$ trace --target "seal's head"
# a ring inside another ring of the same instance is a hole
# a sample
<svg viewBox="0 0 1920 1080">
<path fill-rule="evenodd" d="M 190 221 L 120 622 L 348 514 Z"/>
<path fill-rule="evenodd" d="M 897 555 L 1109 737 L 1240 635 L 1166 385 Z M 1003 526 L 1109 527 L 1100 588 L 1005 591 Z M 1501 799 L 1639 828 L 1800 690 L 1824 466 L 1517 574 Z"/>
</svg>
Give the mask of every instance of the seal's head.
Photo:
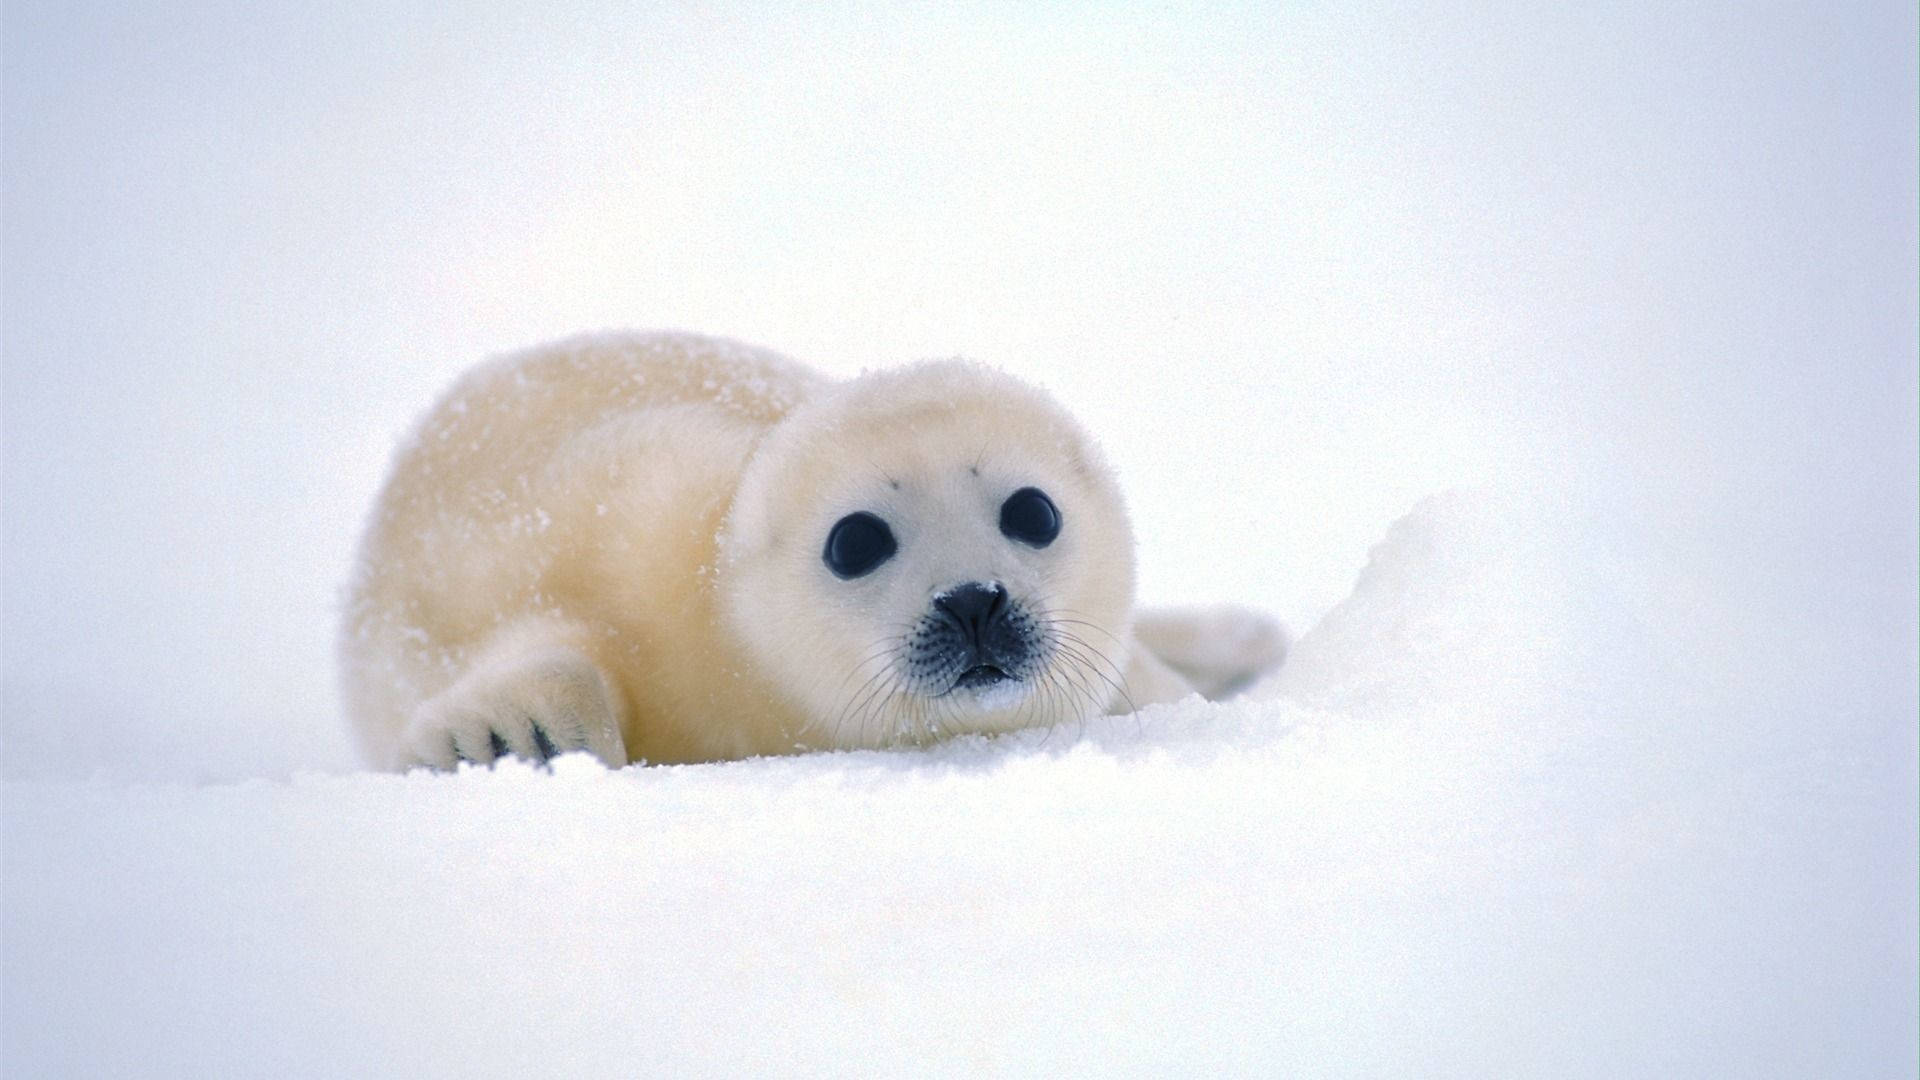
<svg viewBox="0 0 1920 1080">
<path fill-rule="evenodd" d="M 719 595 L 728 620 L 753 663 L 805 721 L 795 743 L 808 747 L 870 747 L 1088 718 L 1102 712 L 1119 687 L 1130 625 L 1133 582 L 1132 537 L 1121 496 L 1095 444 L 1049 395 L 1001 373 L 964 361 L 935 361 L 866 375 L 828 389 L 795 410 L 766 436 L 747 463 L 723 532 Z"/>
</svg>

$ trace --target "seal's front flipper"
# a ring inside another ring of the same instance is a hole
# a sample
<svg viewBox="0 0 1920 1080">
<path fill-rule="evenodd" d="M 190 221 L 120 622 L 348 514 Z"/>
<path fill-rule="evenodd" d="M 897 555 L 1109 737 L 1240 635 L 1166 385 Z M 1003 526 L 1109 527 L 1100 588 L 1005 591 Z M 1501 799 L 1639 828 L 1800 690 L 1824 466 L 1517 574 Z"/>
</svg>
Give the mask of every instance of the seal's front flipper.
<svg viewBox="0 0 1920 1080">
<path fill-rule="evenodd" d="M 1135 639 L 1207 698 L 1216 700 L 1237 693 L 1282 666 L 1291 640 L 1284 626 L 1267 614 L 1241 607 L 1225 605 L 1216 607 L 1151 609 L 1138 613 L 1134 626 Z"/>
<path fill-rule="evenodd" d="M 614 769 L 628 764 L 615 695 L 606 678 L 587 656 L 565 645 L 533 642 L 521 637 L 504 641 L 452 687 L 419 705 L 404 735 L 413 763 L 448 770 L 465 761 L 488 765 L 507 754 L 540 764 L 567 752 L 586 750 Z"/>
</svg>

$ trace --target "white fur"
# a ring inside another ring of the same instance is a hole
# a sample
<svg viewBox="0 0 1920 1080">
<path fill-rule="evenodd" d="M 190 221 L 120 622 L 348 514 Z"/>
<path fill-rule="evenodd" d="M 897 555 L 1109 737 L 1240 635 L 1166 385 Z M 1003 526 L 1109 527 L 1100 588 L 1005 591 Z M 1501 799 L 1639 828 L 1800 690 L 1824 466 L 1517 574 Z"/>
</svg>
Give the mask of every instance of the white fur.
<svg viewBox="0 0 1920 1080">
<path fill-rule="evenodd" d="M 587 750 L 611 764 L 713 760 L 809 749 L 891 746 L 959 732 L 1059 723 L 1248 679 L 1278 661 L 1253 632 L 1237 634 L 1256 648 L 1190 646 L 1211 624 L 1169 615 L 1152 623 L 1182 664 L 1178 672 L 1132 639 L 1133 541 L 1120 494 L 1096 446 L 1050 397 L 997 371 L 958 361 L 927 362 L 834 384 L 777 355 L 717 339 L 660 334 L 579 338 L 504 358 L 468 373 L 434 408 L 399 455 L 369 524 L 348 598 L 340 651 L 345 701 L 368 760 L 386 769 L 492 760 L 495 751 Z M 939 592 L 972 581 L 998 581 L 1046 622 L 1056 646 L 1042 678 L 936 699 L 906 691 L 896 669 L 903 632 Z M 899 551 L 872 574 L 840 581 L 820 559 L 825 536 L 839 518 L 858 509 L 881 514 L 895 531 Z M 1023 485 L 1047 491 L 1066 524 L 1043 550 L 1010 542 L 997 531 L 999 503 Z"/>
</svg>

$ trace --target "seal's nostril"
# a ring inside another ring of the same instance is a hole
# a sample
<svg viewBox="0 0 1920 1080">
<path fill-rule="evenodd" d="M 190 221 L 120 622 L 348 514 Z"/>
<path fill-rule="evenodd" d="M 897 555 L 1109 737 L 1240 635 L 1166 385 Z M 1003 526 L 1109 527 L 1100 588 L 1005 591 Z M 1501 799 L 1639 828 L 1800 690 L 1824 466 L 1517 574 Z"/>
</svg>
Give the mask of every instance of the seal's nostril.
<svg viewBox="0 0 1920 1080">
<path fill-rule="evenodd" d="M 963 584 L 935 598 L 933 602 L 935 607 L 949 616 L 974 643 L 980 642 L 986 629 L 1003 616 L 1007 606 L 1007 591 L 998 583 L 976 583 Z"/>
</svg>

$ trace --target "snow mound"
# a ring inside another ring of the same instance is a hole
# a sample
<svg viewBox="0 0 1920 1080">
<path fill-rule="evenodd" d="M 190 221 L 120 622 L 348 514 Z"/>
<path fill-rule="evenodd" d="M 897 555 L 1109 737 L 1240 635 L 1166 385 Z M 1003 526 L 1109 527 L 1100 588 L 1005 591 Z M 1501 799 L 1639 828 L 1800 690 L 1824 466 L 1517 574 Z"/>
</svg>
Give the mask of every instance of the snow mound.
<svg viewBox="0 0 1920 1080">
<path fill-rule="evenodd" d="M 1297 642 L 1285 669 L 1242 701 L 1166 705 L 1072 729 L 956 741 L 924 752 L 839 754 L 611 772 L 584 758 L 444 776 L 312 776 L 211 787 L 15 782 L 4 786 L 4 1056 L 14 1075 L 524 1076 L 741 1075 L 1867 1075 L 1908 1069 L 1915 1032 L 1914 858 L 1887 841 L 1908 826 L 1906 774 L 1871 768 L 1877 728 L 1813 743 L 1752 719 L 1779 704 L 1693 686 L 1645 612 L 1610 591 L 1633 575 L 1533 514 L 1453 494 L 1423 502 L 1377 546 L 1351 597 Z"/>
</svg>

